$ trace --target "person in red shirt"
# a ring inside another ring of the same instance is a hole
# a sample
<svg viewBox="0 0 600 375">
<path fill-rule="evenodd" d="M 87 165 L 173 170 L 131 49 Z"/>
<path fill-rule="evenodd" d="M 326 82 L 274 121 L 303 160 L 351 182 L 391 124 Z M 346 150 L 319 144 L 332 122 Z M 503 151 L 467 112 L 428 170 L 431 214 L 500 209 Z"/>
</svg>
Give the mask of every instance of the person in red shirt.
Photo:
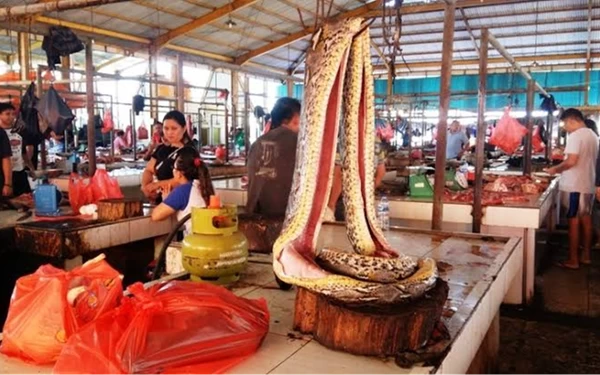
<svg viewBox="0 0 600 375">
<path fill-rule="evenodd" d="M 150 144 L 149 143 L 148 149 L 144 157 L 144 160 L 148 161 L 151 159 L 152 155 L 156 149 L 159 145 L 163 144 L 163 124 L 157 121 L 153 126 L 153 132 Z"/>
</svg>

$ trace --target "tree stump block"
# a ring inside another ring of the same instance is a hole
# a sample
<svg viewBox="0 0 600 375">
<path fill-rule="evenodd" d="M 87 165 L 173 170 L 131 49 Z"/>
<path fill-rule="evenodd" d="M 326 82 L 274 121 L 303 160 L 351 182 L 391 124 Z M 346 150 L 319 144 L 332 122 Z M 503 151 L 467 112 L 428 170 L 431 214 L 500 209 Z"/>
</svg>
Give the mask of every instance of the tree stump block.
<svg viewBox="0 0 600 375">
<path fill-rule="evenodd" d="M 426 344 L 441 316 L 448 294 L 448 284 L 439 278 L 436 286 L 420 299 L 406 303 L 387 306 L 378 306 L 368 305 L 356 306 L 344 305 L 325 296 L 311 292 L 303 288 L 298 289 L 295 304 L 294 329 L 306 334 L 312 334 L 315 340 L 326 347 L 359 355 L 378 356 L 393 356 L 402 351 L 418 349 Z"/>
<path fill-rule="evenodd" d="M 124 198 L 120 199 L 108 199 L 100 200 L 97 204 L 98 221 L 114 221 L 134 217 L 142 216 L 143 212 L 143 205 L 141 200 Z"/>
</svg>

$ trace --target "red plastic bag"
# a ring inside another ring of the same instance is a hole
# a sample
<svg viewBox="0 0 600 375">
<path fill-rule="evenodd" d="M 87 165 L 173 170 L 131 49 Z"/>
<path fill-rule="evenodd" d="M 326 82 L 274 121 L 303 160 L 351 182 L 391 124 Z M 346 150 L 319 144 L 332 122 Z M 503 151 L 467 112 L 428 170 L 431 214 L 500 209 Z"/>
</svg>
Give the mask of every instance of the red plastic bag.
<svg viewBox="0 0 600 375">
<path fill-rule="evenodd" d="M 82 177 L 77 174 L 72 173 L 69 180 L 69 190 L 68 192 L 69 202 L 75 214 L 79 214 L 79 209 L 83 206 L 94 202 L 94 197 L 92 189 L 90 184 Z"/>
<path fill-rule="evenodd" d="M 496 146 L 509 155 L 514 153 L 521 144 L 523 138 L 527 133 L 527 129 L 523 126 L 515 119 L 510 116 L 510 109 L 506 109 L 502 118 L 498 121 L 497 125 L 492 134 L 489 143 Z"/>
<path fill-rule="evenodd" d="M 149 138 L 149 134 L 148 130 L 145 126 L 144 124 L 141 124 L 138 129 L 137 138 L 139 140 L 146 140 Z"/>
<path fill-rule="evenodd" d="M 112 112 L 110 109 L 106 109 L 104 112 L 103 122 L 103 126 L 101 130 L 102 133 L 105 134 L 110 133 L 114 128 L 114 124 L 112 116 Z"/>
<path fill-rule="evenodd" d="M 117 179 L 110 177 L 105 169 L 98 169 L 92 178 L 90 183 L 94 199 L 93 203 L 97 202 L 100 200 L 104 199 L 123 198 L 124 196 L 121 190 Z"/>
<path fill-rule="evenodd" d="M 3 354 L 39 364 L 46 364 L 56 361 L 67 340 L 79 328 L 92 321 L 104 313 L 113 309 L 118 305 L 122 295 L 122 284 L 120 276 L 101 256 L 69 272 L 47 265 L 42 266 L 33 274 L 22 277 L 16 283 L 3 333 L 3 339 L 0 350 Z"/>
<path fill-rule="evenodd" d="M 387 142 L 391 140 L 394 136 L 394 130 L 391 126 L 391 124 L 387 123 L 386 125 L 382 127 L 378 127 L 376 133 L 378 137 L 382 140 Z"/>
<path fill-rule="evenodd" d="M 54 373 L 221 373 L 242 361 L 257 350 L 269 329 L 269 314 L 265 300 L 249 300 L 235 295 L 225 288 L 209 284 L 181 281 L 173 281 L 143 290 L 143 284 L 137 283 L 127 289 L 133 294 L 132 298 L 124 299 L 121 306 L 99 318 L 70 337 L 54 368 Z"/>
<path fill-rule="evenodd" d="M 540 127 L 536 126 L 533 132 L 532 144 L 534 152 L 539 153 L 543 152 L 545 149 L 545 145 L 541 137 L 540 131 Z"/>
</svg>

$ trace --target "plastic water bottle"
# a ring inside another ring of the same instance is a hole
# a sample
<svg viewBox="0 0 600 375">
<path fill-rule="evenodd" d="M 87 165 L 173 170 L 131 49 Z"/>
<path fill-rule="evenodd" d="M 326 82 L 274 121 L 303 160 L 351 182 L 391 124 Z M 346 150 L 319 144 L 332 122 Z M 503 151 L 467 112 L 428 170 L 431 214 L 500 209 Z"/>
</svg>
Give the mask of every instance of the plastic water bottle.
<svg viewBox="0 0 600 375">
<path fill-rule="evenodd" d="M 389 230 L 390 225 L 389 208 L 389 202 L 386 196 L 381 197 L 381 198 L 377 207 L 377 215 L 380 227 L 383 230 Z"/>
</svg>

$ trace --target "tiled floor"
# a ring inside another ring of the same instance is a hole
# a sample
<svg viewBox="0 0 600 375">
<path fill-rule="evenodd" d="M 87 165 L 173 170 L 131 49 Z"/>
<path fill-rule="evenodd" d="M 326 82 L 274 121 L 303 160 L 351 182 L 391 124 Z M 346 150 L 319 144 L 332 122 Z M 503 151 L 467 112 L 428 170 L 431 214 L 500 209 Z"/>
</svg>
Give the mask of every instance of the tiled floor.
<svg viewBox="0 0 600 375">
<path fill-rule="evenodd" d="M 547 246 L 542 264 L 536 277 L 536 301 L 535 308 L 550 312 L 594 318 L 600 318 L 600 250 L 592 251 L 592 266 L 581 266 L 579 270 L 567 270 L 553 265 L 555 261 L 566 259 L 568 239 L 564 230 L 552 235 L 547 245 L 542 235 L 538 242 L 538 246 Z"/>
</svg>

